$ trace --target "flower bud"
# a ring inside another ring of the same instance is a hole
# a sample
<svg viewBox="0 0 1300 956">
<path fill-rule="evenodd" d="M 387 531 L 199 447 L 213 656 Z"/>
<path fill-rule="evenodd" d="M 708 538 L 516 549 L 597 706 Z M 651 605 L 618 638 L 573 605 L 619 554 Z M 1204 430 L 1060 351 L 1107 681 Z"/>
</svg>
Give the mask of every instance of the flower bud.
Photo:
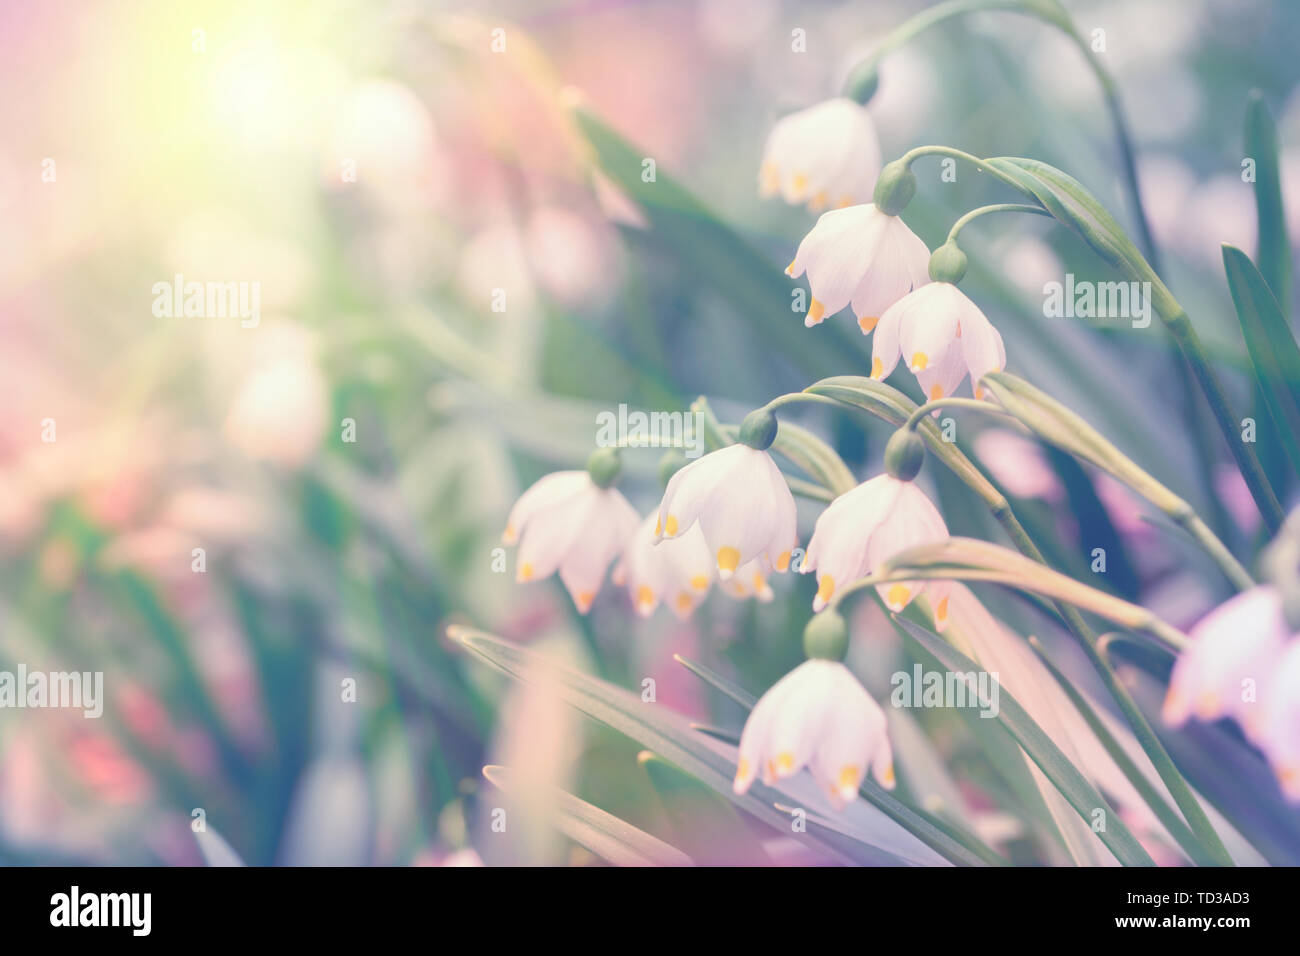
<svg viewBox="0 0 1300 956">
<path fill-rule="evenodd" d="M 811 659 L 825 659 L 835 661 L 842 661 L 846 655 L 848 647 L 848 630 L 844 618 L 834 608 L 827 608 L 810 619 L 804 630 L 803 645 L 805 655 Z"/>
<path fill-rule="evenodd" d="M 738 441 L 756 450 L 763 451 L 769 448 L 775 439 L 778 428 L 778 423 L 774 414 L 768 408 L 760 408 L 750 413 L 741 424 L 738 434 Z"/>
<path fill-rule="evenodd" d="M 905 427 L 897 430 L 887 443 L 884 456 L 885 467 L 889 475 L 901 481 L 913 481 L 920 471 L 925 457 L 924 441 L 914 430 Z"/>
<path fill-rule="evenodd" d="M 611 487 L 616 481 L 621 470 L 621 459 L 617 448 L 609 447 L 599 448 L 591 454 L 587 463 L 587 471 L 593 483 L 602 489 Z"/>
<path fill-rule="evenodd" d="M 873 201 L 876 208 L 885 215 L 896 216 L 904 209 L 914 196 L 917 186 L 916 175 L 898 159 L 885 165 L 882 169 L 876 183 Z"/>
<path fill-rule="evenodd" d="M 930 259 L 928 269 L 930 277 L 933 281 L 955 284 L 961 281 L 966 272 L 967 264 L 967 256 L 954 242 L 948 241 L 934 252 Z"/>
</svg>

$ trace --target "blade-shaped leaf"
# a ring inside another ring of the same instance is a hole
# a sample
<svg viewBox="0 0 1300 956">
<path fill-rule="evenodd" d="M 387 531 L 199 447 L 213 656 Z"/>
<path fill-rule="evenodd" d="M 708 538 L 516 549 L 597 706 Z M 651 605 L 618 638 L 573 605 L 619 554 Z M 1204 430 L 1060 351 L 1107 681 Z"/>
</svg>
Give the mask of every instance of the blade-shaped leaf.
<svg viewBox="0 0 1300 956">
<path fill-rule="evenodd" d="M 587 675 L 556 666 L 544 658 L 485 633 L 467 628 L 452 628 L 450 636 L 494 666 L 518 680 L 529 680 L 540 671 L 556 684 L 568 704 L 634 740 L 694 776 L 750 814 L 789 835 L 789 816 L 775 808 L 777 803 L 805 807 L 826 817 L 833 813 L 829 802 L 804 775 L 787 779 L 780 786 L 768 787 L 757 781 L 745 795 L 734 795 L 732 784 L 736 768 L 735 749 L 693 729 L 685 719 L 661 707 L 643 702 L 640 696 Z M 845 808 L 844 821 L 851 824 L 860 855 L 847 856 L 842 845 L 833 846 L 809 833 L 791 834 L 826 855 L 848 862 L 878 862 L 881 849 L 909 865 L 935 865 L 947 861 L 979 866 L 979 858 L 944 834 L 922 826 L 904 828 L 873 807 L 857 802 Z"/>
<path fill-rule="evenodd" d="M 1300 430 L 1300 351 L 1279 304 L 1260 272 L 1242 250 L 1224 243 L 1223 258 L 1229 286 L 1259 387 L 1275 423 L 1293 470 L 1300 476 L 1300 446 L 1296 443 Z"/>
<path fill-rule="evenodd" d="M 556 791 L 555 796 L 557 818 L 554 825 L 567 837 L 608 862 L 620 866 L 691 866 L 694 862 L 685 853 L 623 820 L 565 791 Z M 483 775 L 504 793 L 511 793 L 513 775 L 508 767 L 491 765 L 483 768 Z"/>
<path fill-rule="evenodd" d="M 987 707 L 996 700 L 998 720 L 1088 824 L 1093 826 L 1095 810 L 1106 810 L 1106 826 L 1097 834 L 1120 862 L 1126 865 L 1154 866 L 1154 862 L 1098 791 L 1009 693 L 998 685 L 994 675 L 989 675 L 991 685 L 987 699 L 978 681 L 970 680 L 968 686 L 971 693 L 979 695 L 980 704 Z M 915 643 L 924 654 L 952 673 L 973 675 L 981 671 L 980 666 L 932 632 L 918 624 L 896 616 L 894 621 Z"/>
<path fill-rule="evenodd" d="M 1279 154 L 1276 125 L 1260 92 L 1256 90 L 1251 92 L 1247 107 L 1244 140 L 1246 156 L 1254 160 L 1258 240 L 1257 258 L 1261 274 L 1286 315 L 1289 311 L 1291 278 L 1291 251 L 1281 187 L 1279 168 Z"/>
</svg>

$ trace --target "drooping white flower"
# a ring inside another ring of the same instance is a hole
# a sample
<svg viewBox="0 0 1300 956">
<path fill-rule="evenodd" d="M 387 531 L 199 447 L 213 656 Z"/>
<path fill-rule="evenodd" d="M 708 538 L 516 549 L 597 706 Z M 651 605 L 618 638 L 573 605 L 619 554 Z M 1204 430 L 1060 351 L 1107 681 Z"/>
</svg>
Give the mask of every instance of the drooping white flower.
<svg viewBox="0 0 1300 956">
<path fill-rule="evenodd" d="M 869 200 L 881 165 L 881 152 L 874 126 L 865 107 L 846 97 L 838 97 L 783 117 L 774 126 L 766 142 L 759 174 L 759 192 L 764 198 L 778 193 L 790 204 L 806 203 L 811 211 L 816 212 L 831 206 L 840 207 Z"/>
<path fill-rule="evenodd" d="M 734 575 L 719 585 L 725 593 L 738 600 L 744 600 L 752 597 L 762 603 L 773 601 L 774 595 L 768 582 L 768 570 L 764 559 L 756 559 L 738 568 Z"/>
<path fill-rule="evenodd" d="M 638 527 L 613 573 L 616 582 L 627 587 L 637 613 L 643 617 L 649 617 L 661 602 L 666 603 L 680 619 L 686 619 L 704 599 L 714 578 L 714 562 L 698 524 L 672 540 L 657 541 L 655 531 L 658 520 L 658 513 L 652 513 Z"/>
<path fill-rule="evenodd" d="M 1174 666 L 1161 716 L 1170 726 L 1179 726 L 1193 716 L 1206 722 L 1229 716 L 1237 720 L 1248 737 L 1256 740 L 1262 731 L 1265 707 L 1258 701 L 1259 692 L 1270 679 L 1283 648 L 1291 634 L 1284 619 L 1280 594 L 1271 586 L 1259 586 L 1238 594 L 1205 616 L 1189 632 L 1190 642 Z"/>
<path fill-rule="evenodd" d="M 868 769 L 883 787 L 893 788 L 895 779 L 884 713 L 844 664 L 826 659 L 809 659 L 780 680 L 755 704 L 742 732 L 734 791 L 740 795 L 747 791 L 757 775 L 768 785 L 808 767 L 819 786 L 826 790 L 838 810 L 854 798 Z"/>
<path fill-rule="evenodd" d="M 928 284 L 929 249 L 898 216 L 887 215 L 870 203 L 825 212 L 801 242 L 794 258 L 785 272 L 795 279 L 807 272 L 812 299 L 805 317 L 805 326 L 812 327 L 850 304 L 864 335 L 872 331 L 885 311 L 910 292 Z"/>
<path fill-rule="evenodd" d="M 838 588 L 879 569 L 884 562 L 910 547 L 943 541 L 950 537 L 945 522 L 933 503 L 914 483 L 883 474 L 836 498 L 819 518 L 800 569 L 804 573 L 817 572 L 818 590 L 812 606 L 815 612 L 825 607 Z M 951 584 L 945 581 L 892 582 L 876 586 L 879 594 L 891 611 L 900 612 L 920 593 L 929 593 L 938 630 L 948 624 L 948 595 Z"/>
<path fill-rule="evenodd" d="M 882 380 L 893 371 L 901 357 L 916 377 L 927 397 L 932 400 L 951 395 L 969 372 L 976 399 L 983 396 L 978 382 L 984 374 L 1005 368 L 1006 358 L 1002 338 L 975 303 L 950 282 L 932 282 L 903 297 L 882 315 L 873 343 L 872 378 Z"/>
<path fill-rule="evenodd" d="M 531 486 L 512 508 L 502 540 L 507 544 L 519 543 L 516 579 L 520 582 L 544 579 L 557 570 L 580 612 L 586 613 L 598 592 L 610 563 L 621 555 L 639 520 L 635 511 L 619 490 L 599 487 L 585 470 L 550 473 Z"/>
<path fill-rule="evenodd" d="M 1289 801 L 1300 802 L 1300 641 L 1292 641 L 1275 664 L 1271 676 L 1263 685 L 1258 705 L 1263 717 L 1257 721 L 1257 729 L 1254 737 L 1275 772 L 1284 795 Z"/>
<path fill-rule="evenodd" d="M 796 504 L 781 472 L 768 453 L 739 442 L 703 456 L 677 471 L 668 482 L 658 513 L 659 522 L 655 529 L 656 539 L 674 538 L 687 532 L 698 522 L 722 582 L 729 580 L 739 568 L 761 557 L 779 572 L 787 570 L 797 534 Z"/>
</svg>

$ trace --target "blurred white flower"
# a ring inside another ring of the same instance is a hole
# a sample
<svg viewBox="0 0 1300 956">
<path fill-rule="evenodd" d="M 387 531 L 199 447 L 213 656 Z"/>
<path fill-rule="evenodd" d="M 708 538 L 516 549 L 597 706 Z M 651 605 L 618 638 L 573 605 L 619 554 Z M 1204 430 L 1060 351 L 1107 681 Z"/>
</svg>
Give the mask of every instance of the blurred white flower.
<svg viewBox="0 0 1300 956">
<path fill-rule="evenodd" d="M 415 94 L 406 86 L 388 79 L 367 79 L 357 84 L 341 102 L 335 115 L 329 146 L 322 158 L 321 180 L 328 188 L 346 188 L 355 182 L 390 203 L 408 208 L 425 204 L 438 196 L 444 187 L 435 131 L 429 112 Z"/>
<path fill-rule="evenodd" d="M 976 399 L 983 396 L 978 380 L 989 372 L 1003 369 L 1006 359 L 1002 338 L 975 303 L 952 283 L 932 282 L 905 296 L 884 313 L 873 343 L 872 378 L 882 380 L 890 374 L 902 356 L 929 399 L 934 400 L 952 394 L 969 372 Z"/>
<path fill-rule="evenodd" d="M 707 594 L 714 577 L 713 560 L 698 524 L 674 539 L 656 541 L 657 513 L 651 513 L 638 527 L 613 573 L 616 582 L 627 587 L 637 613 L 643 617 L 649 617 L 661 602 L 665 602 L 681 620 L 687 619 Z"/>
<path fill-rule="evenodd" d="M 864 334 L 872 332 L 883 313 L 908 293 L 928 283 L 929 249 L 898 216 L 885 215 L 869 203 L 824 213 L 800 243 L 795 257 L 785 272 L 794 279 L 807 272 L 812 298 L 804 323 L 810 327 L 820 322 L 850 304 Z"/>
<path fill-rule="evenodd" d="M 1178 727 L 1194 716 L 1206 722 L 1227 716 L 1236 719 L 1250 739 L 1258 739 L 1263 727 L 1264 709 L 1257 700 L 1257 693 L 1247 693 L 1248 687 L 1262 688 L 1274 670 L 1285 643 L 1292 635 L 1284 619 L 1280 594 L 1271 586 L 1258 586 L 1233 597 L 1204 617 L 1189 633 L 1190 642 L 1174 666 L 1162 714 L 1165 723 Z"/>
<path fill-rule="evenodd" d="M 874 127 L 866 108 L 848 98 L 838 97 L 783 117 L 774 125 L 765 145 L 759 176 L 759 193 L 765 197 L 780 194 L 786 202 L 793 204 L 806 203 L 811 211 L 818 212 L 830 206 L 842 207 L 869 201 L 881 166 L 881 151 Z"/>
<path fill-rule="evenodd" d="M 517 582 L 544 579 L 557 571 L 581 614 L 588 611 L 611 563 L 620 556 L 636 529 L 639 518 L 622 493 L 613 488 L 600 488 L 585 470 L 555 472 L 540 479 L 523 494 L 511 510 L 503 537 L 505 544 L 519 543 Z"/>
<path fill-rule="evenodd" d="M 284 355 L 256 368 L 247 375 L 238 389 L 225 422 L 226 437 L 249 457 L 265 460 L 290 468 L 301 467 L 314 455 L 324 435 L 329 407 L 328 386 L 314 360 L 306 353 Z"/>
<path fill-rule="evenodd" d="M 777 465 L 767 453 L 739 443 L 703 456 L 677 471 L 669 481 L 658 512 L 656 539 L 674 538 L 687 532 L 698 522 L 722 581 L 727 581 L 740 567 L 757 558 L 763 558 L 778 571 L 786 571 L 797 539 L 797 521 L 795 501 Z"/>
<path fill-rule="evenodd" d="M 742 731 L 734 789 L 739 795 L 747 792 L 757 774 L 769 786 L 808 767 L 819 786 L 825 789 L 837 810 L 853 800 L 869 767 L 878 783 L 892 790 L 895 778 L 884 713 L 844 664 L 826 659 L 809 659 L 781 679 L 757 701 Z"/>
<path fill-rule="evenodd" d="M 1290 801 L 1300 803 L 1300 641 L 1293 641 L 1279 660 L 1275 663 L 1270 677 L 1263 687 L 1258 705 L 1262 712 L 1255 739 L 1273 768 L 1285 797 Z"/>
<path fill-rule="evenodd" d="M 812 610 L 821 612 L 839 587 L 873 572 L 885 562 L 907 548 L 946 540 L 950 536 L 943 518 L 928 497 L 914 484 L 883 473 L 835 499 L 819 518 L 800 570 L 805 573 L 817 572 L 818 589 Z M 891 611 L 900 612 L 916 597 L 929 591 L 937 627 L 941 630 L 948 624 L 948 581 L 922 582 L 897 582 L 876 586 L 879 594 Z"/>
<path fill-rule="evenodd" d="M 568 305 L 599 306 L 609 299 L 619 284 L 621 267 L 615 252 L 618 247 L 607 226 L 597 225 L 582 216 L 557 206 L 541 206 L 532 213 L 524 238 L 533 273 L 542 287 L 559 301 Z"/>
</svg>

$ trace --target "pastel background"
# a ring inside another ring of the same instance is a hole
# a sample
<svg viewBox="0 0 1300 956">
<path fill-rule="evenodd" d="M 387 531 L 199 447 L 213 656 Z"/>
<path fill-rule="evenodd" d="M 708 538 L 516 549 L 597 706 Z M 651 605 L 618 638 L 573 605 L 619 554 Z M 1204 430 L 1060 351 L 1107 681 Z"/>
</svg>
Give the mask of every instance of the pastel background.
<svg viewBox="0 0 1300 956">
<path fill-rule="evenodd" d="M 565 106 L 579 95 L 661 173 L 685 186 L 781 270 L 812 221 L 805 210 L 757 199 L 756 174 L 765 136 L 779 114 L 830 97 L 873 42 L 925 3 L 690 0 L 655 2 L 25 2 L 0 2 L 0 558 L 0 667 L 104 672 L 106 713 L 0 710 L 0 862 L 196 864 L 207 862 L 406 864 L 599 862 L 549 826 L 541 796 L 508 841 L 489 829 L 500 796 L 480 769 L 504 763 L 661 835 L 672 826 L 633 742 L 477 663 L 444 635 L 449 623 L 471 623 L 632 689 L 654 677 L 660 706 L 735 731 L 744 715 L 672 660 L 683 653 L 759 692 L 796 663 L 814 582 L 782 575 L 771 605 L 714 593 L 690 622 L 633 616 L 626 594 L 609 585 L 583 618 L 556 581 L 515 585 L 513 555 L 495 553 L 511 502 L 542 473 L 584 463 L 604 409 L 681 409 L 702 393 L 726 420 L 826 374 L 866 373 L 870 343 L 809 331 L 777 301 L 766 316 L 737 309 L 734 277 L 687 263 L 592 166 Z M 1279 122 L 1290 233 L 1300 243 L 1300 6 L 1278 0 L 1068 2 L 1081 30 L 1106 29 L 1106 57 L 1136 136 L 1146 204 L 1175 286 L 1244 407 L 1250 390 L 1231 370 L 1245 355 L 1218 260 L 1221 241 L 1254 249 L 1254 199 L 1240 175 L 1246 94 L 1260 88 Z M 1258 541 L 1258 518 L 1224 448 L 1211 452 L 1222 467 L 1198 471 L 1166 339 L 1041 315 L 1043 283 L 1064 276 L 1108 278 L 1080 242 L 1047 222 L 986 222 L 970 231 L 971 291 L 1005 335 L 1010 366 L 1108 427 L 1119 446 L 1213 519 L 1233 547 Z M 1032 20 L 991 12 L 938 27 L 888 58 L 872 109 L 887 159 L 923 142 L 946 142 L 986 155 L 1034 155 L 1071 172 L 1126 219 L 1112 131 L 1095 83 L 1076 51 Z M 1113 555 L 1108 585 L 1185 627 L 1227 595 L 1196 557 L 1149 520 L 1137 498 L 991 425 L 972 447 L 997 480 L 1060 544 L 1055 559 L 1086 572 L 1086 544 L 1104 535 Z M 1025 862 L 1056 859 L 1016 819 L 963 726 L 923 714 L 931 750 L 954 774 L 924 781 L 964 805 L 982 834 Z M 186 280 L 259 283 L 259 319 L 155 316 L 153 285 Z M 907 219 L 931 247 L 988 189 L 966 172 L 955 185 L 925 181 Z M 897 637 L 863 610 L 853 660 L 878 699 L 905 658 Z M 832 440 L 862 477 L 877 471 L 885 435 L 813 409 L 797 419 Z M 624 491 L 643 514 L 658 502 L 657 452 L 626 453 Z M 689 835 L 703 857 L 743 863 L 745 842 L 716 833 Z M 984 515 L 944 510 L 954 533 L 991 535 Z M 1038 632 L 1086 680 L 1065 638 Z M 791 52 L 793 29 L 806 30 L 807 53 Z M 1008 614 L 1033 614 L 1002 594 Z"/>
</svg>

